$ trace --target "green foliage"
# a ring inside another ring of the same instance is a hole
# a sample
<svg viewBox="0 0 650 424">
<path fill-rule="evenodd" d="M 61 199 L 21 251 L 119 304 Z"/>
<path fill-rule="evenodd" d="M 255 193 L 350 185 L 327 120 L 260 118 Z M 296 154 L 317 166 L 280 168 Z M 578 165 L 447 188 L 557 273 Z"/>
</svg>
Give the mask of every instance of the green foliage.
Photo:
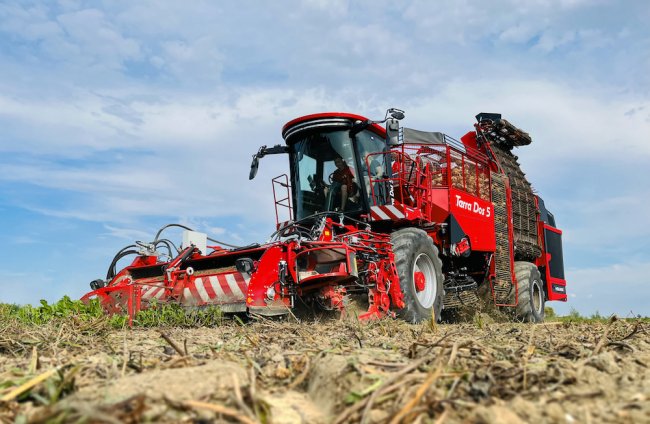
<svg viewBox="0 0 650 424">
<path fill-rule="evenodd" d="M 562 316 L 557 316 L 553 311 L 553 315 L 549 314 L 549 307 L 545 307 L 546 321 L 556 321 L 568 323 L 604 323 L 611 320 L 613 316 L 606 316 L 602 315 L 597 311 L 589 316 L 582 316 L 579 311 L 572 307 L 570 310 L 568 315 Z M 650 322 L 650 317 L 643 317 L 639 315 L 632 317 L 616 317 L 619 319 L 631 319 L 637 321 Z"/>
<path fill-rule="evenodd" d="M 40 300 L 40 306 L 35 307 L 31 305 L 20 306 L 16 305 L 0 304 L 0 316 L 4 320 L 13 320 L 23 324 L 40 325 L 48 323 L 54 320 L 61 320 L 74 318 L 78 321 L 90 321 L 105 315 L 98 301 L 92 301 L 86 304 L 78 300 L 73 301 L 68 296 L 64 296 L 61 300 L 53 304 L 49 304 L 44 300 Z"/>
<path fill-rule="evenodd" d="M 66 295 L 53 305 L 44 300 L 39 301 L 41 306 L 4 304 L 0 304 L 0 322 L 7 324 L 13 322 L 25 325 L 44 325 L 50 323 L 58 323 L 73 321 L 78 324 L 89 324 L 102 322 L 113 328 L 122 328 L 128 326 L 128 314 L 119 314 L 107 315 L 103 309 L 99 300 L 95 298 L 87 303 L 71 299 Z M 214 326 L 221 325 L 223 318 L 222 310 L 216 306 L 211 306 L 199 308 L 185 308 L 178 304 L 158 304 L 152 303 L 148 308 L 137 313 L 133 321 L 133 327 L 153 327 L 170 326 L 191 327 Z"/>
<path fill-rule="evenodd" d="M 544 310 L 545 316 L 547 319 L 551 319 L 556 318 L 556 314 L 553 308 L 549 306 L 545 306 Z"/>
<path fill-rule="evenodd" d="M 598 311 L 590 317 L 582 316 L 576 309 L 572 307 L 568 315 L 564 316 L 555 317 L 554 320 L 558 320 L 564 322 L 574 323 L 597 322 L 606 322 L 611 318 L 608 316 L 602 316 Z"/>
<path fill-rule="evenodd" d="M 198 308 L 185 308 L 180 305 L 175 303 L 163 304 L 157 304 L 153 303 L 150 308 L 139 312 L 134 319 L 133 326 L 148 327 L 173 326 L 190 327 L 217 326 L 222 324 L 223 318 L 223 314 L 220 308 L 215 306 L 211 306 Z"/>
<path fill-rule="evenodd" d="M 607 320 L 608 318 L 609 317 L 604 317 L 598 312 L 600 311 L 596 311 L 595 313 L 591 315 L 591 320 Z"/>
</svg>

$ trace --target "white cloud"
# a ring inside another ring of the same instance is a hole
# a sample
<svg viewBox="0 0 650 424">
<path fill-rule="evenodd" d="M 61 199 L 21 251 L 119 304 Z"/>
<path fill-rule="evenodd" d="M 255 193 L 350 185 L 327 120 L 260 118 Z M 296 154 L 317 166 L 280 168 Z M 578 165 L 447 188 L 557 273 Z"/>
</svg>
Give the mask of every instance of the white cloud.
<svg viewBox="0 0 650 424">
<path fill-rule="evenodd" d="M 535 149 L 535 156 L 542 160 L 558 156 L 563 158 L 612 157 L 623 160 L 633 151 L 635 158 L 650 157 L 650 146 L 639 134 L 650 133 L 650 114 L 644 112 L 643 105 L 648 104 L 645 99 L 640 106 L 637 96 L 620 96 L 612 97 L 610 92 L 594 86 L 577 89 L 566 84 L 539 79 L 518 80 L 514 79 L 503 80 L 487 78 L 476 82 L 460 80 L 445 85 L 437 95 L 420 99 L 415 107 L 407 108 L 409 123 L 416 122 L 420 127 L 435 130 L 429 122 L 439 122 L 450 128 L 470 128 L 472 117 L 480 111 L 502 112 L 506 118 L 531 134 L 535 143 L 529 149 Z M 629 111 L 634 109 L 642 113 L 629 115 Z"/>
<path fill-rule="evenodd" d="M 526 43 L 541 30 L 537 24 L 528 22 L 522 23 L 520 22 L 513 26 L 505 29 L 499 36 L 499 40 L 506 42 L 515 43 Z"/>
<path fill-rule="evenodd" d="M 304 3 L 306 7 L 314 8 L 316 10 L 327 14 L 332 17 L 340 17 L 346 15 L 348 11 L 349 5 L 349 0 L 305 0 Z"/>
<path fill-rule="evenodd" d="M 108 231 L 102 235 L 126 240 L 130 242 L 137 240 L 144 241 L 148 241 L 152 239 L 152 236 L 153 235 L 139 229 L 120 227 L 108 225 L 104 225 L 104 228 Z"/>
<path fill-rule="evenodd" d="M 180 40 L 165 41 L 161 44 L 162 50 L 161 55 L 162 59 L 155 57 L 153 61 L 160 66 L 169 69 L 173 75 L 182 79 L 188 75 L 194 75 L 199 81 L 212 80 L 218 81 L 224 66 L 224 56 L 216 46 L 218 46 L 218 40 L 210 36 L 204 36 L 190 41 Z"/>
<path fill-rule="evenodd" d="M 140 47 L 138 42 L 122 35 L 119 30 L 110 23 L 102 11 L 95 9 L 86 9 L 78 11 L 66 13 L 57 16 L 57 20 L 63 28 L 70 42 L 80 47 L 79 58 L 83 60 L 83 63 L 92 66 L 99 63 L 113 67 L 119 67 L 125 60 L 137 58 L 140 54 Z"/>
<path fill-rule="evenodd" d="M 559 34 L 548 32 L 543 33 L 539 40 L 534 47 L 540 49 L 543 53 L 548 53 L 559 48 L 575 41 L 576 39 L 576 33 L 573 31 L 570 31 Z"/>
</svg>

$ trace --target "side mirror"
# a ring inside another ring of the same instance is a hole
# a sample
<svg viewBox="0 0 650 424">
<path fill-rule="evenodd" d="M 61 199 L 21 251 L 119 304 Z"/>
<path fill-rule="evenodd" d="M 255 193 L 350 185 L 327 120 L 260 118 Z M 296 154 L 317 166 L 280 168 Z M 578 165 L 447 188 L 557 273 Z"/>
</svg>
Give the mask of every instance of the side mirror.
<svg viewBox="0 0 650 424">
<path fill-rule="evenodd" d="M 107 284 L 107 282 L 101 279 L 97 279 L 90 282 L 91 291 L 92 290 L 97 290 L 106 286 Z"/>
<path fill-rule="evenodd" d="M 399 145 L 399 120 L 395 118 L 390 118 L 386 120 L 386 132 L 387 144 L 390 146 Z"/>
<path fill-rule="evenodd" d="M 250 180 L 254 179 L 257 173 L 259 165 L 259 160 L 257 154 L 255 154 L 252 161 L 251 166 L 249 177 L 249 181 Z"/>
<path fill-rule="evenodd" d="M 270 148 L 265 145 L 261 146 L 258 151 L 253 157 L 249 176 L 249 180 L 251 180 L 256 176 L 258 169 L 259 163 L 259 159 L 269 154 L 273 154 L 288 153 L 289 151 L 288 146 L 282 146 L 278 144 Z"/>
</svg>

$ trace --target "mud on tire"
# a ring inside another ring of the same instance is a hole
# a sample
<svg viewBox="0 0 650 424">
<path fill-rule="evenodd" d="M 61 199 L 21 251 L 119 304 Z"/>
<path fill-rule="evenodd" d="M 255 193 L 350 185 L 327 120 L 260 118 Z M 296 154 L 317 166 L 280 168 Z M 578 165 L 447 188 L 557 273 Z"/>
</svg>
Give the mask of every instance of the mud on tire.
<svg viewBox="0 0 650 424">
<path fill-rule="evenodd" d="M 540 272 L 534 264 L 527 262 L 515 262 L 515 273 L 518 284 L 518 303 L 515 312 L 516 318 L 521 321 L 528 322 L 544 322 L 544 316 L 545 294 Z"/>
<path fill-rule="evenodd" d="M 405 228 L 392 233 L 391 238 L 401 290 L 404 298 L 405 306 L 397 312 L 400 317 L 409 322 L 415 323 L 430 319 L 433 311 L 437 320 L 440 320 L 443 298 L 443 284 L 442 263 L 438 255 L 438 250 L 431 239 L 424 230 L 413 228 Z M 416 271 L 421 281 L 424 276 L 424 287 L 420 287 L 419 291 L 416 282 Z"/>
</svg>

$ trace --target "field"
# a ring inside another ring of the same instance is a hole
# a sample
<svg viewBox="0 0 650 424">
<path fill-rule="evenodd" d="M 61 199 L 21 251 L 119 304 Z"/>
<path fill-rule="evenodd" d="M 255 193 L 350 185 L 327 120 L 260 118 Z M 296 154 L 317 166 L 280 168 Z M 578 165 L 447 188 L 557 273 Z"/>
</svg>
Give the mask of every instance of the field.
<svg viewBox="0 0 650 424">
<path fill-rule="evenodd" d="M 491 422 L 508 423 L 531 422 L 616 422 L 629 423 L 650 422 L 650 322 L 640 319 L 582 319 L 575 317 L 536 325 L 498 322 L 482 313 L 461 324 L 408 324 L 391 318 L 362 325 L 353 319 L 318 318 L 305 320 L 224 319 L 217 312 L 180 318 L 173 313 L 140 317 L 134 329 L 125 328 L 123 319 L 107 319 L 96 311 L 81 310 L 70 301 L 66 307 L 24 310 L 0 304 L 0 422 L 150 422 L 329 423 Z"/>
</svg>

